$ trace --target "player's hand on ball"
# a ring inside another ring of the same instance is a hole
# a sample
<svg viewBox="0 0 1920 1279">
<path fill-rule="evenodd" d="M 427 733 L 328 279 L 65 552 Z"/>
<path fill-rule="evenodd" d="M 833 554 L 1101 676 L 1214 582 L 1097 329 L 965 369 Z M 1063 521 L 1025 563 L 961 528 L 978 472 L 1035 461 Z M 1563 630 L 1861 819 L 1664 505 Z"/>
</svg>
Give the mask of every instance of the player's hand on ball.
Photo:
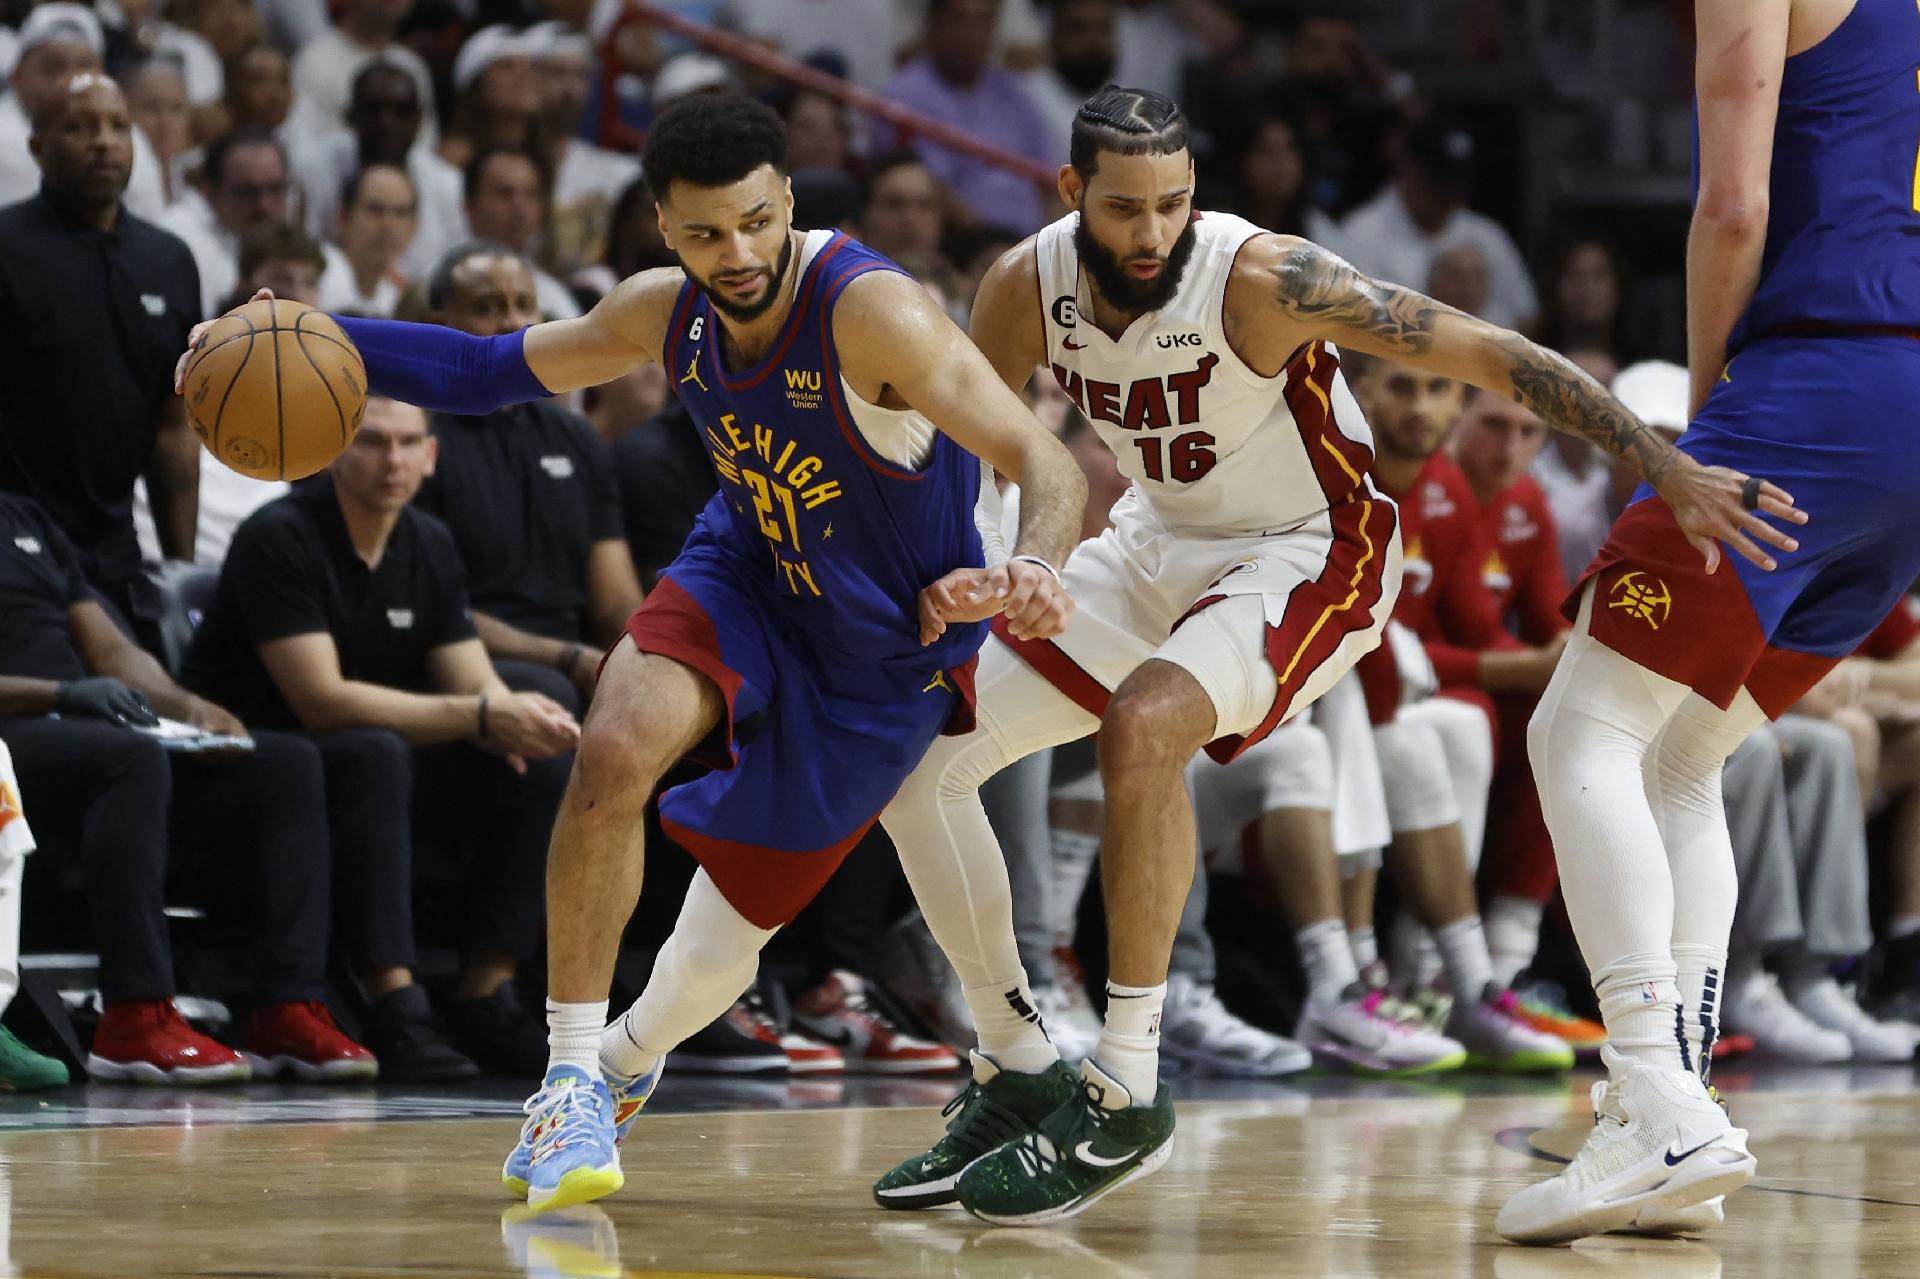
<svg viewBox="0 0 1920 1279">
<path fill-rule="evenodd" d="M 1805 524 L 1808 515 L 1794 507 L 1792 496 L 1774 484 L 1762 481 L 1758 486 L 1756 507 L 1748 510 L 1741 499 L 1750 477 L 1729 467 L 1703 466 L 1686 454 L 1675 451 L 1675 461 L 1652 486 L 1668 504 L 1688 541 L 1702 554 L 1709 575 L 1719 568 L 1721 541 L 1764 570 L 1773 571 L 1778 563 L 1765 547 L 1788 553 L 1798 549 L 1798 540 L 1760 517 L 1764 514 L 1794 524 Z"/>
<path fill-rule="evenodd" d="M 214 317 L 196 324 L 190 331 L 186 348 L 177 359 L 173 382 L 174 391 L 177 396 L 183 392 L 186 369 L 194 352 L 199 348 L 207 333 L 221 317 Z M 268 288 L 262 288 L 248 301 L 253 302 L 273 300 L 274 294 Z"/>
</svg>

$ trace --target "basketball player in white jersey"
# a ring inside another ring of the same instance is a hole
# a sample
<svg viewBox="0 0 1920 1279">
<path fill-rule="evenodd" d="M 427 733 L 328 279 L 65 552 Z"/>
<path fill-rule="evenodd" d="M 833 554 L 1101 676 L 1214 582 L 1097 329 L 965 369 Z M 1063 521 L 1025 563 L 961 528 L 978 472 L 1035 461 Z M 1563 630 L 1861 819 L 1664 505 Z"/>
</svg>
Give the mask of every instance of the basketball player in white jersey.
<svg viewBox="0 0 1920 1279">
<path fill-rule="evenodd" d="M 1740 503 L 1744 474 L 1693 464 L 1556 353 L 1406 289 L 1369 279 L 1318 246 L 1223 215 L 1196 213 L 1186 120 L 1167 97 L 1110 86 L 1080 106 L 1058 192 L 1073 212 L 1012 250 L 988 273 L 975 303 L 971 335 L 1004 379 L 1018 388 L 1038 364 L 1050 368 L 1113 449 L 1134 486 L 1113 510 L 1113 529 L 1076 549 L 1061 572 L 1079 611 L 1054 641 L 990 638 L 978 670 L 979 728 L 938 741 L 883 815 L 932 932 L 958 970 L 980 1036 L 974 1074 L 943 1140 L 875 1184 L 882 1207 L 921 1207 L 955 1201 L 989 1222 L 1023 1225 L 1066 1217 L 1167 1159 L 1175 1121 L 1168 1091 L 1157 1078 L 1159 1024 L 1171 944 L 1195 863 L 1195 823 L 1182 772 L 1199 748 L 1229 758 L 1308 705 L 1376 644 L 1400 583 L 1396 509 L 1367 482 L 1371 435 L 1341 377 L 1335 342 L 1512 396 L 1552 423 L 1633 462 L 1668 500 L 1696 542 L 1779 538 Z M 1016 758 L 1096 731 L 1107 803 L 1101 862 L 1111 958 L 1104 1032 L 1074 1087 L 1039 1024 L 1014 945 L 1005 866 L 976 794 L 981 783 Z M 923 639 L 952 620 L 990 612 L 979 570 L 960 570 L 936 585 Z"/>
</svg>

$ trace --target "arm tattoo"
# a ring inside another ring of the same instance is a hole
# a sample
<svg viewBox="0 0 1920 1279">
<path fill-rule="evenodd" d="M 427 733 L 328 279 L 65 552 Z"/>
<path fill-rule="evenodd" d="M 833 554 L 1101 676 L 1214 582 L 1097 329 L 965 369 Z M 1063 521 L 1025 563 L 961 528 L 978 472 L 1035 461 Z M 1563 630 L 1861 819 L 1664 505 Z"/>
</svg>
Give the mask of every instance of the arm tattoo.
<svg viewBox="0 0 1920 1279">
<path fill-rule="evenodd" d="M 1335 255 L 1313 245 L 1307 244 L 1287 250 L 1276 265 L 1277 299 L 1283 310 L 1294 317 L 1333 329 L 1361 333 L 1403 354 L 1421 355 L 1432 349 L 1434 323 L 1450 309 L 1418 293 L 1372 280 Z"/>
<path fill-rule="evenodd" d="M 1530 409 L 1551 427 L 1595 443 L 1611 455 L 1634 462 L 1644 478 L 1656 484 L 1678 453 L 1676 449 L 1622 406 L 1591 377 L 1562 356 L 1513 333 L 1502 333 L 1495 344 L 1506 360 L 1514 400 Z"/>
</svg>

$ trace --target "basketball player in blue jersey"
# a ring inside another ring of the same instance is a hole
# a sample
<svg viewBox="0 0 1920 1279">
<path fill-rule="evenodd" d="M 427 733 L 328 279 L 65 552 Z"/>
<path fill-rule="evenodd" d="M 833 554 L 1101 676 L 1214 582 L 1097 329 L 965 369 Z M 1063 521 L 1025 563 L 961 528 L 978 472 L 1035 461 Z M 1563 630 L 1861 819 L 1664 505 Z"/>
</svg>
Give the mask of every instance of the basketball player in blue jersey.
<svg viewBox="0 0 1920 1279">
<path fill-rule="evenodd" d="M 658 1079 L 664 1054 L 723 1013 L 754 979 L 761 946 L 819 890 L 938 734 L 971 723 L 971 670 L 990 615 L 1035 638 L 1058 634 L 1072 610 L 1056 574 L 1079 528 L 1086 487 L 1076 464 L 920 286 L 879 255 L 839 233 L 793 230 L 783 125 L 769 109 L 746 98 L 700 96 L 673 106 L 653 124 L 643 160 L 665 240 L 683 264 L 626 279 L 586 316 L 484 340 L 431 326 L 342 320 L 364 357 L 373 392 L 447 412 L 476 413 L 614 379 L 643 361 L 660 361 L 703 432 L 721 485 L 684 547 L 605 660 L 551 844 L 548 870 L 550 1067 L 502 1176 L 535 1209 L 600 1199 L 624 1182 L 616 1146 Z M 660 777 L 689 755 L 714 770 L 662 797 L 663 827 L 702 863 L 641 998 L 609 1026 L 606 1002 L 617 949 L 642 884 L 642 811 Z M 984 460 L 1027 490 L 1016 553 L 959 606 L 971 614 L 923 645 L 919 595 L 940 577 L 985 562 L 974 516 Z"/>
<path fill-rule="evenodd" d="M 1608 1079 L 1595 1087 L 1596 1125 L 1567 1170 L 1514 1196 L 1496 1219 L 1500 1232 L 1522 1242 L 1554 1242 L 1615 1229 L 1677 1234 L 1722 1220 L 1721 1196 L 1752 1178 L 1755 1159 L 1706 1086 L 1737 885 L 1720 789 L 1722 760 L 1757 726 L 1791 706 L 1875 628 L 1920 574 L 1920 542 L 1911 525 L 1920 493 L 1920 439 L 1913 426 L 1920 381 L 1920 10 L 1913 0 L 1698 0 L 1696 86 L 1699 169 L 1686 272 L 1692 420 L 1678 447 L 1704 464 L 1733 466 L 1777 479 L 1810 518 L 1797 551 L 1779 563 L 1715 565 L 1691 550 L 1662 496 L 1638 493 L 1569 601 L 1577 626 L 1530 728 L 1530 752 L 1571 918 L 1609 1030 Z"/>
<path fill-rule="evenodd" d="M 987 275 L 973 308 L 973 336 L 1011 385 L 1047 365 L 1109 445 L 1134 487 L 1112 510 L 1113 529 L 1076 549 L 1063 572 L 1077 614 L 1058 638 L 1030 641 L 997 624 L 979 666 L 977 730 L 936 743 L 884 815 L 930 929 L 956 966 L 980 1036 L 974 1076 L 943 1139 L 881 1177 L 873 1193 L 882 1206 L 907 1209 L 955 1202 L 995 1224 L 1031 1224 L 1066 1218 L 1166 1161 L 1175 1112 L 1158 1070 L 1159 1027 L 1172 943 L 1195 863 L 1195 826 L 1183 772 L 1198 749 L 1228 759 L 1313 702 L 1377 642 L 1400 577 L 1395 508 L 1368 483 L 1372 438 L 1339 372 L 1339 347 L 1375 354 L 1506 395 L 1637 466 L 1672 504 L 1688 533 L 1765 557 L 1749 538 L 1792 544 L 1739 503 L 1748 477 L 1676 452 L 1558 354 L 1404 288 L 1367 278 L 1321 247 L 1196 207 L 1185 117 L 1160 94 L 1109 85 L 1079 107 L 1058 192 L 1072 213 L 1011 250 Z M 1023 755 L 1096 732 L 1107 805 L 1100 860 L 1110 963 L 1104 1031 L 1092 1055 L 1061 1089 L 1057 1054 L 1033 1022 L 1010 923 L 1005 865 L 976 793 L 983 780 Z M 1790 511 L 1778 489 L 1755 485 L 1770 510 Z"/>
</svg>

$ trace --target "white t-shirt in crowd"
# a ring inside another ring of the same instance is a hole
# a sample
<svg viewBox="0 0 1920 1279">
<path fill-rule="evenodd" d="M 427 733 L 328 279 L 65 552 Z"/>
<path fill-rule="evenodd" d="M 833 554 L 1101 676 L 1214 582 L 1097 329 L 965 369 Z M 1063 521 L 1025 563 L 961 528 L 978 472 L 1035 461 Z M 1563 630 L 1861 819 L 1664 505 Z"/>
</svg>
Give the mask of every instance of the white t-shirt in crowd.
<svg viewBox="0 0 1920 1279">
<path fill-rule="evenodd" d="M 222 564 L 236 528 L 255 510 L 290 491 L 290 485 L 281 481 L 265 481 L 242 475 L 219 462 L 204 447 L 199 451 L 200 473 L 194 563 L 215 568 Z M 137 479 L 133 493 L 133 519 L 143 559 L 154 562 L 162 559 L 144 479 Z"/>
<path fill-rule="evenodd" d="M 1395 184 L 1390 181 L 1375 197 L 1353 210 L 1341 225 L 1334 242 L 1327 245 L 1362 271 L 1383 280 L 1425 292 L 1434 260 L 1451 249 L 1469 245 L 1480 249 L 1488 265 L 1488 296 L 1483 319 L 1509 329 L 1539 312 L 1538 297 L 1523 258 L 1504 228 L 1490 218 L 1464 207 L 1455 210 L 1438 234 L 1428 235 L 1414 222 Z"/>
<path fill-rule="evenodd" d="M 239 236 L 221 225 L 204 198 L 190 189 L 158 218 L 159 224 L 182 239 L 191 251 L 199 274 L 204 316 L 219 314 L 239 282 L 238 263 Z"/>
<path fill-rule="evenodd" d="M 612 208 L 621 193 L 642 173 L 638 158 L 576 139 L 567 139 L 555 174 L 552 217 L 555 260 L 568 270 L 599 260 L 604 252 Z"/>
<path fill-rule="evenodd" d="M 307 44 L 294 58 L 291 69 L 293 99 L 287 123 L 289 136 L 301 141 L 318 139 L 344 126 L 353 78 L 363 65 L 379 57 L 395 63 L 412 77 L 418 88 L 422 112 L 420 141 L 431 147 L 435 141 L 434 108 L 435 101 L 430 73 L 418 55 L 403 45 L 396 44 L 375 50 L 356 44 L 335 27 Z"/>
<path fill-rule="evenodd" d="M 344 252 L 336 243 L 326 243 L 321 247 L 326 263 L 319 281 L 319 307 L 329 313 L 344 313 L 379 318 L 392 318 L 406 282 L 391 272 L 377 280 L 371 293 L 362 293 L 353 270 Z"/>
<path fill-rule="evenodd" d="M 469 237 L 460 172 L 425 144 L 417 143 L 407 158 L 407 169 L 414 182 L 418 199 L 416 235 L 401 259 L 400 268 L 410 279 L 426 278 L 441 255 Z M 358 166 L 358 143 L 351 131 L 340 127 L 323 138 L 306 141 L 292 152 L 291 162 L 294 177 L 303 194 L 309 233 L 323 243 L 336 236 L 336 216 L 341 186 Z"/>
</svg>

